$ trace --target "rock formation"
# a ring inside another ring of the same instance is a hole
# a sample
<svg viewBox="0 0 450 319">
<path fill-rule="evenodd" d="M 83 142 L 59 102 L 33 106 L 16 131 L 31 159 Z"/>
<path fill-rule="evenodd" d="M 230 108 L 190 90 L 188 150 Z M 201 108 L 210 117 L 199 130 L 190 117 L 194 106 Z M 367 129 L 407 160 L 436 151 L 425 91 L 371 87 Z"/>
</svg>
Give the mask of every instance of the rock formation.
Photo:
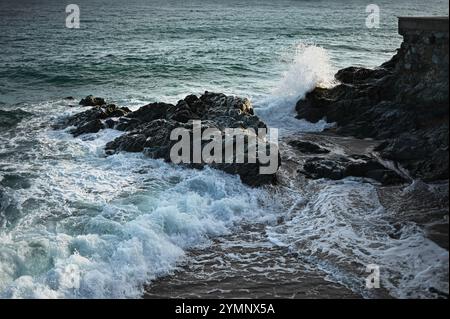
<svg viewBox="0 0 450 319">
<path fill-rule="evenodd" d="M 189 136 L 193 135 L 193 120 L 201 120 L 201 132 L 213 128 L 220 132 L 223 145 L 227 137 L 226 128 L 236 128 L 247 131 L 260 141 L 266 137 L 257 135 L 259 129 L 266 129 L 266 125 L 253 113 L 253 109 L 249 100 L 217 93 L 206 92 L 199 98 L 193 94 L 180 101 L 176 105 L 164 103 L 152 103 L 144 106 L 133 112 L 126 108 L 121 108 L 112 104 L 108 105 L 101 99 L 90 96 L 82 100 L 82 104 L 95 104 L 101 100 L 103 105 L 97 105 L 86 111 L 67 118 L 57 125 L 56 128 L 73 127 L 70 132 L 75 136 L 88 133 L 95 133 L 104 128 L 114 128 L 125 132 L 124 134 L 106 145 L 106 153 L 110 155 L 119 151 L 134 152 L 143 152 L 150 157 L 170 161 L 170 153 L 172 148 L 178 141 L 170 139 L 172 130 L 176 128 L 182 128 L 189 132 Z M 257 150 L 257 155 L 254 163 L 247 160 L 243 163 L 237 162 L 237 148 L 233 147 L 232 161 L 226 161 L 223 156 L 220 162 L 206 162 L 202 159 L 199 163 L 185 163 L 187 167 L 200 168 L 208 165 L 231 174 L 238 174 L 244 183 L 253 186 L 257 186 L 275 182 L 276 172 L 269 174 L 260 174 L 260 167 L 266 166 Z M 250 152 L 248 142 L 243 149 L 245 159 L 248 159 Z M 201 150 L 208 144 L 209 140 L 201 140 Z M 276 148 L 277 168 L 280 163 L 278 149 Z M 271 151 L 269 144 L 260 143 L 266 147 L 266 153 Z M 234 146 L 237 137 L 232 136 L 231 140 Z M 192 144 L 189 150 L 193 151 Z"/>
<path fill-rule="evenodd" d="M 448 93 L 449 75 L 448 63 L 449 57 L 448 18 L 430 19 L 406 19 L 400 19 L 400 32 L 404 37 L 404 41 L 397 53 L 390 61 L 375 69 L 351 67 L 339 71 L 335 77 L 341 83 L 332 88 L 316 88 L 297 103 L 296 108 L 299 117 L 314 122 L 324 118 L 328 121 L 337 123 L 336 134 L 362 138 L 373 138 L 386 141 L 376 149 L 384 158 L 398 162 L 409 171 L 412 176 L 426 181 L 448 179 L 449 154 L 448 149 L 449 110 L 448 105 L 449 97 Z"/>
</svg>

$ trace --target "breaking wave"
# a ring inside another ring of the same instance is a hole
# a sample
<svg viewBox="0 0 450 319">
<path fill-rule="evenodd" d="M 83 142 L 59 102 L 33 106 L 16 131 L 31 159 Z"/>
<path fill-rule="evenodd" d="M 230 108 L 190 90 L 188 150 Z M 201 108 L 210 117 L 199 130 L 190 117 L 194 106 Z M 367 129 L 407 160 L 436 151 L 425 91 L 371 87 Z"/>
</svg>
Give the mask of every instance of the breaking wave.
<svg viewBox="0 0 450 319">
<path fill-rule="evenodd" d="M 188 170 L 135 154 L 122 154 L 106 157 L 103 150 L 104 144 L 122 133 L 109 130 L 75 139 L 65 132 L 42 129 L 48 109 L 63 111 L 64 105 L 40 106 L 42 113 L 20 126 L 16 137 L 6 142 L 18 149 L 22 146 L 30 147 L 25 141 L 33 138 L 33 144 L 26 154 L 12 158 L 3 168 L 30 180 L 28 187 L 15 187 L 4 182 L 5 175 L 0 176 L 2 186 L 0 212 L 2 223 L 0 230 L 0 298 L 120 298 L 141 297 L 145 283 L 174 270 L 178 261 L 182 260 L 186 249 L 207 244 L 211 237 L 230 233 L 243 220 L 271 220 L 270 208 L 262 209 L 266 197 L 263 190 L 252 189 L 242 184 L 238 178 L 212 169 Z M 24 164 L 24 156 L 29 161 Z M 32 128 L 41 127 L 41 131 Z"/>
<path fill-rule="evenodd" d="M 328 53 L 324 48 L 312 45 L 298 44 L 295 48 L 295 53 L 282 77 L 272 90 L 271 94 L 255 102 L 256 113 L 260 116 L 272 127 L 278 128 L 283 136 L 284 135 L 295 132 L 319 132 L 334 125 L 329 123 L 324 119 L 316 123 L 311 123 L 302 119 L 296 119 L 296 115 L 295 106 L 298 100 L 304 98 L 307 93 L 313 90 L 316 86 L 328 87 L 334 85 L 333 68 Z"/>
</svg>

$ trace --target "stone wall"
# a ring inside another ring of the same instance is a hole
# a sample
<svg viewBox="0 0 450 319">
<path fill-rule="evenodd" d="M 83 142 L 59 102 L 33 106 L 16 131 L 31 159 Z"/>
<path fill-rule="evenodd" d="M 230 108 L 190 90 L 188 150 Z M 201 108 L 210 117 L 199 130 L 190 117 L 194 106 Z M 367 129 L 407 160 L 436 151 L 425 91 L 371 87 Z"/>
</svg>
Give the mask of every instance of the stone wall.
<svg viewBox="0 0 450 319">
<path fill-rule="evenodd" d="M 448 179 L 449 143 L 448 131 L 449 127 L 449 36 L 448 17 L 400 17 L 399 22 L 399 33 L 405 38 L 396 55 L 389 61 L 375 69 L 351 67 L 339 71 L 335 77 L 341 83 L 332 88 L 316 88 L 297 103 L 296 108 L 299 117 L 315 122 L 323 118 L 338 124 L 335 133 L 342 135 L 350 135 L 361 138 L 373 138 L 386 141 L 378 149 L 382 157 L 399 163 L 410 172 L 413 177 L 428 180 Z"/>
<path fill-rule="evenodd" d="M 404 38 L 400 51 L 401 63 L 397 64 L 397 72 L 403 73 L 403 83 L 415 83 L 420 86 L 429 87 L 429 83 L 434 83 L 432 90 L 434 92 L 424 92 L 420 96 L 414 95 L 415 103 L 431 103 L 435 102 L 440 103 L 448 99 L 448 89 L 442 84 L 448 84 L 449 70 L 449 21 L 448 17 L 399 17 L 399 32 Z M 431 97 L 430 94 L 435 96 L 433 102 L 423 98 Z"/>
</svg>

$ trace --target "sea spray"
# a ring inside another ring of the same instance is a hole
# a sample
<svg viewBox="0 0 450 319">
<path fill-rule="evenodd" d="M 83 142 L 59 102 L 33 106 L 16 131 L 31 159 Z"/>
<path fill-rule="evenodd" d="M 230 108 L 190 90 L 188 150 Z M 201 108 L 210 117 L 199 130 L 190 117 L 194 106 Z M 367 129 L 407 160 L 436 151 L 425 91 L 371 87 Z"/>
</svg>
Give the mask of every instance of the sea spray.
<svg viewBox="0 0 450 319">
<path fill-rule="evenodd" d="M 302 131 L 305 132 L 323 131 L 324 129 L 333 125 L 322 120 L 315 124 L 302 120 L 295 119 L 295 106 L 296 102 L 317 86 L 321 86 L 328 87 L 334 84 L 333 77 L 333 68 L 328 53 L 324 48 L 312 45 L 298 44 L 295 48 L 294 56 L 289 63 L 288 70 L 284 72 L 278 83 L 276 83 L 270 95 L 254 102 L 256 113 L 267 122 L 270 126 L 279 128 L 284 135 L 290 133 Z"/>
<path fill-rule="evenodd" d="M 290 62 L 288 70 L 284 72 L 282 77 L 278 84 L 272 90 L 272 95 L 288 99 L 292 99 L 294 102 L 304 97 L 305 94 L 312 90 L 317 86 L 328 87 L 334 83 L 334 70 L 327 50 L 319 46 L 300 43 L 295 46 L 295 51 L 294 56 Z"/>
</svg>

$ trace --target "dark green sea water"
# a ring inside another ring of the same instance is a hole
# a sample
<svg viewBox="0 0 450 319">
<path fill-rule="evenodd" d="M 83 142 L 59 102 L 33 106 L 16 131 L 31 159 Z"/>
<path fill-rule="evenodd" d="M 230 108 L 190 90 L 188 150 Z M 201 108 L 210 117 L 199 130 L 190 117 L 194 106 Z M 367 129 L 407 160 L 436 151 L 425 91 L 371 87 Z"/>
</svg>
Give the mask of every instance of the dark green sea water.
<svg viewBox="0 0 450 319">
<path fill-rule="evenodd" d="M 247 1 L 227 0 L 186 1 L 136 0 L 127 1 L 81 0 L 75 1 L 81 9 L 81 29 L 69 29 L 65 28 L 65 7 L 69 2 L 54 0 L 41 1 L 23 0 L 11 1 L 1 0 L 0 5 L 0 103 L 39 102 L 71 95 L 80 96 L 93 93 L 123 102 L 171 99 L 193 92 L 197 93 L 207 89 L 251 96 L 264 95 L 274 88 L 294 58 L 296 46 L 301 43 L 321 46 L 329 52 L 334 69 L 352 65 L 375 66 L 389 58 L 400 44 L 401 38 L 397 33 L 397 15 L 448 15 L 448 2 L 441 0 L 424 1 L 414 0 L 390 1 L 384 0 L 376 1 L 380 8 L 380 29 L 365 28 L 366 7 L 369 3 L 361 0 L 317 1 L 288 0 L 272 1 L 251 0 Z"/>
</svg>

